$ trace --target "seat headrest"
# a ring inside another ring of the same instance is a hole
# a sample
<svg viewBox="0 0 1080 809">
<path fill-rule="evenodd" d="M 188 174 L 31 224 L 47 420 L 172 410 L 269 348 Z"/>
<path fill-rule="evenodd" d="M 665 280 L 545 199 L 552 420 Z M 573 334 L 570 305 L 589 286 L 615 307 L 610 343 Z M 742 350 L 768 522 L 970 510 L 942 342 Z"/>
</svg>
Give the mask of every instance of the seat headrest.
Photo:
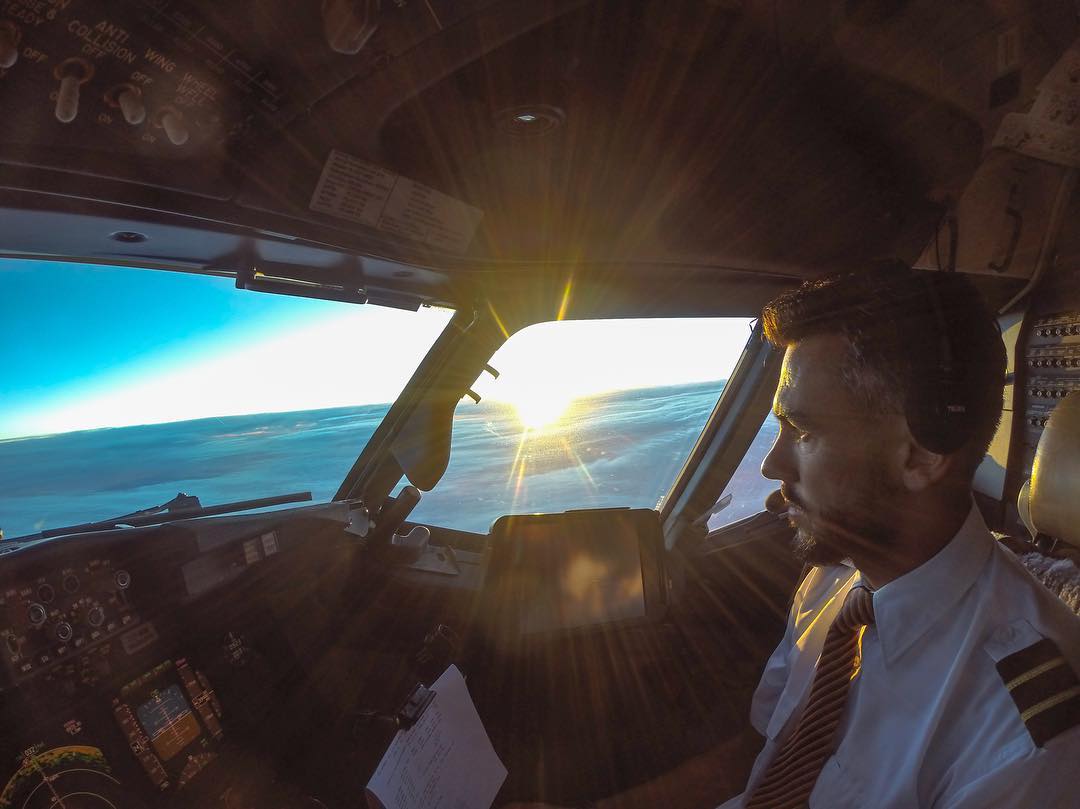
<svg viewBox="0 0 1080 809">
<path fill-rule="evenodd" d="M 1072 393 L 1058 403 L 1045 427 L 1037 447 L 1030 484 L 1029 506 L 1031 526 L 1039 533 L 1051 536 L 1073 545 L 1080 546 L 1080 393 Z"/>
</svg>

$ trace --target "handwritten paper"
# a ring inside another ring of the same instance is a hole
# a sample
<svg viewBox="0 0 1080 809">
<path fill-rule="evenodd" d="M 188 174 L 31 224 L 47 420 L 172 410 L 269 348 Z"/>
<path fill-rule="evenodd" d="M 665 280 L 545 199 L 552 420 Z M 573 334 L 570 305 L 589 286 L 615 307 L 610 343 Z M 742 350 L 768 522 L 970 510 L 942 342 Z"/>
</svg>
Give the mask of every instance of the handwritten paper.
<svg viewBox="0 0 1080 809">
<path fill-rule="evenodd" d="M 464 678 L 458 668 L 452 664 L 433 685 L 434 699 L 414 726 L 397 732 L 367 785 L 368 804 L 375 809 L 489 809 L 507 774 L 492 746 L 469 694 Z"/>
</svg>

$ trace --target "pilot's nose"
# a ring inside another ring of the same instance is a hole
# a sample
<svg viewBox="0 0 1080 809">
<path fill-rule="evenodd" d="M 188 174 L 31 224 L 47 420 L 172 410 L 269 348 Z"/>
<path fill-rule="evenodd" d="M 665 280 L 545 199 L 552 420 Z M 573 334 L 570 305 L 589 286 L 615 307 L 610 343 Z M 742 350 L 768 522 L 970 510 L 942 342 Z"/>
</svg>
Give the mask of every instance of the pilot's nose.
<svg viewBox="0 0 1080 809">
<path fill-rule="evenodd" d="M 796 468 L 792 458 L 793 443 L 787 435 L 785 430 L 781 427 L 769 452 L 762 461 L 761 472 L 765 478 L 787 483 L 793 483 L 797 480 Z"/>
</svg>

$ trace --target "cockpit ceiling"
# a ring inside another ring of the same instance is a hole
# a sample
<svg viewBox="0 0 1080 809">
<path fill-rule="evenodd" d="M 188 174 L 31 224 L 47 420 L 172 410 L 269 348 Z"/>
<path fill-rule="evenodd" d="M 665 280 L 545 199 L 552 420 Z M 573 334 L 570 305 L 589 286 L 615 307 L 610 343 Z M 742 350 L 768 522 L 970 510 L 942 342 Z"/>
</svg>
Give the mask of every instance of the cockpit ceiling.
<svg viewBox="0 0 1080 809">
<path fill-rule="evenodd" d="M 160 226 L 270 235 L 344 255 L 375 256 L 435 272 L 425 282 L 387 272 L 387 285 L 434 299 L 516 279 L 564 277 L 569 265 L 633 287 L 665 277 L 701 279 L 702 270 L 747 270 L 798 277 L 883 257 L 916 258 L 948 201 L 957 197 L 984 154 L 1003 115 L 1029 103 L 1038 81 L 1076 36 L 1076 17 L 1072 2 L 892 0 L 415 0 L 235 3 L 127 0 L 10 0 L 0 6 L 0 44 L 14 41 L 15 62 L 0 72 L 0 183 L 12 208 L 30 191 L 34 207 Z M 0 247 L 7 255 L 44 253 L 229 271 L 243 251 L 212 252 L 215 240 L 171 240 L 166 253 L 86 234 L 48 251 L 48 233 L 31 219 L 0 225 Z M 362 206 L 412 180 L 441 193 L 415 192 L 405 226 Z M 327 176 L 355 184 L 351 199 L 325 197 Z"/>
</svg>

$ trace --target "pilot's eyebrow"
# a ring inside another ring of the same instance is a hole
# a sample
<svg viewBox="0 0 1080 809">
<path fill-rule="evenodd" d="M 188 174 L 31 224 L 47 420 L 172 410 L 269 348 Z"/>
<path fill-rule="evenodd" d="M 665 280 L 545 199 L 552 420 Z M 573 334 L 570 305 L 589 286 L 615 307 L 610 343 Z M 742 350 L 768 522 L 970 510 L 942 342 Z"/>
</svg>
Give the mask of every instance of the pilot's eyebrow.
<svg viewBox="0 0 1080 809">
<path fill-rule="evenodd" d="M 798 424 L 809 427 L 815 424 L 816 420 L 809 414 L 803 411 L 786 409 L 781 406 L 774 405 L 773 413 L 777 418 L 790 424 Z"/>
</svg>

